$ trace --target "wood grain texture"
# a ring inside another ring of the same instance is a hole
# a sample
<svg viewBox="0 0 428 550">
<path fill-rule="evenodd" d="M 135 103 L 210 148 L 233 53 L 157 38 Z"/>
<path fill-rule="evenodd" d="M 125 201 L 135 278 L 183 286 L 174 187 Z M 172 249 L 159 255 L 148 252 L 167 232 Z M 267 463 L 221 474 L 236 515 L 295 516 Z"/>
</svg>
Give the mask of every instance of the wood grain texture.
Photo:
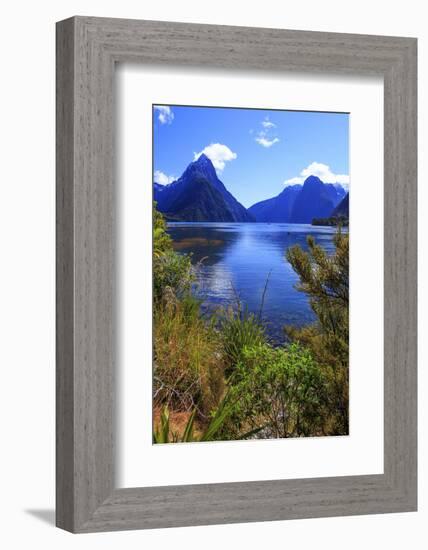
<svg viewBox="0 0 428 550">
<path fill-rule="evenodd" d="M 416 510 L 417 492 L 416 403 L 416 177 L 417 134 L 416 129 L 416 39 L 405 38 L 127 20 L 76 17 L 57 24 L 57 525 L 72 532 L 84 532 L 288 519 L 295 518 L 409 511 Z M 385 466 L 383 475 L 377 475 L 186 486 L 121 489 L 114 488 L 115 426 L 114 418 L 115 318 L 115 214 L 113 104 L 114 63 L 127 61 L 144 64 L 181 65 L 229 70 L 282 72 L 286 71 L 333 72 L 341 74 L 383 75 L 385 92 L 385 211 L 384 332 L 385 336 L 384 433 Z"/>
<path fill-rule="evenodd" d="M 57 106 L 56 111 L 56 288 L 56 465 L 56 521 L 58 526 L 72 531 L 74 524 L 74 440 L 73 433 L 74 411 L 74 351 L 73 346 L 74 324 L 73 304 L 74 288 L 73 272 L 74 260 L 74 244 L 73 240 L 74 214 L 73 207 L 74 199 L 74 65 L 74 23 L 58 24 L 56 47 L 57 64 L 56 81 Z"/>
</svg>

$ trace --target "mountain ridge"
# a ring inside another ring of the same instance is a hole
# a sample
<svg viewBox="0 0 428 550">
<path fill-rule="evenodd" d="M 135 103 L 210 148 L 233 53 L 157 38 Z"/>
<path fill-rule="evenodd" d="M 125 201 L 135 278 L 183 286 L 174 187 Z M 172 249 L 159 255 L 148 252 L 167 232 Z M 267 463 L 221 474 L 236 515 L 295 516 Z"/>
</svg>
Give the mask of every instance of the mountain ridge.
<svg viewBox="0 0 428 550">
<path fill-rule="evenodd" d="M 302 184 L 298 184 L 286 187 L 279 195 L 254 204 L 248 209 L 255 217 L 257 222 L 281 223 L 311 223 L 313 218 L 318 218 L 327 217 L 345 196 L 346 192 L 342 186 L 323 182 L 317 176 L 311 175 Z"/>
<path fill-rule="evenodd" d="M 219 178 L 212 162 L 204 153 L 189 164 L 178 179 L 166 185 L 162 185 L 155 181 L 153 185 L 153 194 L 159 210 L 169 220 L 184 221 L 233 222 L 296 223 L 311 224 L 313 219 L 322 219 L 337 215 L 347 216 L 345 214 L 333 214 L 343 202 L 342 209 L 349 213 L 349 202 L 348 194 L 342 186 L 337 184 L 325 183 L 317 176 L 311 175 L 301 184 L 288 186 L 276 196 L 258 202 L 246 209 L 230 192 Z"/>
</svg>

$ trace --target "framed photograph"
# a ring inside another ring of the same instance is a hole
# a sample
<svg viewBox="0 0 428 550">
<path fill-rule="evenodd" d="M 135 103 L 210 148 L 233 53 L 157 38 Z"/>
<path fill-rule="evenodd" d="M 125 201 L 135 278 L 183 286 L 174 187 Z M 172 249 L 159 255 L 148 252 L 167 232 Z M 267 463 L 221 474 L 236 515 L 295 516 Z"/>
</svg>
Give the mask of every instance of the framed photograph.
<svg viewBox="0 0 428 550">
<path fill-rule="evenodd" d="M 417 157 L 416 39 L 129 20 L 75 17 L 57 23 L 57 526 L 73 532 L 87 532 L 412 511 L 417 508 L 416 327 L 416 161 Z"/>
<path fill-rule="evenodd" d="M 153 391 L 154 443 L 199 442 L 349 435 L 349 210 L 348 113 L 342 113 L 170 105 L 153 105 L 154 202 L 153 255 Z M 203 143 L 207 146 L 191 155 L 180 178 L 168 175 L 179 171 L 187 154 Z M 234 181 L 227 188 L 220 178 Z M 339 168 L 338 173 L 333 173 L 330 164 Z"/>
</svg>

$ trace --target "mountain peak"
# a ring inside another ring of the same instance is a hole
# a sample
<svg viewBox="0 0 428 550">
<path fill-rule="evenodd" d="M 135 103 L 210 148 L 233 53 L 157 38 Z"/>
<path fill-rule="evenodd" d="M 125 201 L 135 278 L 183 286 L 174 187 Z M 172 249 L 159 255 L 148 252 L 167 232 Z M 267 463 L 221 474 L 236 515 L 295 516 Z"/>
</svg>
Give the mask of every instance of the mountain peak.
<svg viewBox="0 0 428 550">
<path fill-rule="evenodd" d="M 212 162 L 203 152 L 199 157 L 189 164 L 184 173 L 182 177 L 189 177 L 193 174 L 198 173 L 210 181 L 211 183 L 215 184 L 218 180 L 217 176 L 216 171 Z"/>
<path fill-rule="evenodd" d="M 304 186 L 307 186 L 323 184 L 322 180 L 318 177 L 313 175 L 309 175 L 304 182 Z"/>
<path fill-rule="evenodd" d="M 209 159 L 205 153 L 203 153 L 193 162 L 197 163 L 202 164 L 209 162 L 208 163 L 212 164 L 211 160 Z"/>
<path fill-rule="evenodd" d="M 222 221 L 245 222 L 255 222 L 254 218 L 236 199 L 226 188 L 218 177 L 213 164 L 207 155 L 203 153 L 189 164 L 179 179 L 165 190 L 160 190 L 154 185 L 155 198 L 158 202 L 158 209 L 162 212 L 172 215 L 183 221 Z"/>
<path fill-rule="evenodd" d="M 206 154 L 202 153 L 199 157 L 194 160 L 189 166 L 192 166 L 202 171 L 208 171 L 212 173 L 213 171 L 215 174 L 215 169 L 213 164 L 211 160 Z"/>
</svg>

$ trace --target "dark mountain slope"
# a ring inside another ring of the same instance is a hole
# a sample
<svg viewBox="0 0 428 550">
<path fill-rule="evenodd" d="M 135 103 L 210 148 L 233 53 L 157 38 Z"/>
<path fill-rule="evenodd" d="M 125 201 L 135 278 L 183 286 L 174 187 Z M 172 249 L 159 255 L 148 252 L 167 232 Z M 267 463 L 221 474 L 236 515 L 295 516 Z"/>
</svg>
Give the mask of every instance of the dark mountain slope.
<svg viewBox="0 0 428 550">
<path fill-rule="evenodd" d="M 345 197 L 342 200 L 334 209 L 331 214 L 331 217 L 341 217 L 349 219 L 349 193 L 347 193 Z"/>
<path fill-rule="evenodd" d="M 203 177 L 198 175 L 191 179 L 186 185 L 185 189 L 178 195 L 176 199 L 170 206 L 169 210 L 165 214 L 166 218 L 170 220 L 196 222 L 204 221 L 211 222 L 234 222 L 234 217 L 220 192 L 215 188 Z"/>
<path fill-rule="evenodd" d="M 275 197 L 256 203 L 247 210 L 254 216 L 257 222 L 284 223 L 290 222 L 294 204 L 297 197 L 302 188 L 302 185 L 294 185 L 285 188 L 280 194 Z"/>
<path fill-rule="evenodd" d="M 238 202 L 219 179 L 212 163 L 203 153 L 198 159 L 190 164 L 179 179 L 166 186 L 160 186 L 155 182 L 154 187 L 154 198 L 158 204 L 158 209 L 172 218 L 177 217 L 183 221 L 217 221 L 250 222 L 255 221 L 254 217 Z M 203 188 L 199 193 L 195 183 L 204 183 Z M 222 198 L 220 202 L 218 195 Z M 190 194 L 195 193 L 195 197 Z M 214 209 L 210 213 L 210 208 Z"/>
<path fill-rule="evenodd" d="M 321 218 L 328 217 L 341 198 L 340 194 L 335 186 L 331 184 L 324 184 L 317 176 L 309 176 L 305 181 L 301 190 L 296 198 L 293 207 L 290 221 L 293 223 L 311 223 L 314 218 Z"/>
</svg>

